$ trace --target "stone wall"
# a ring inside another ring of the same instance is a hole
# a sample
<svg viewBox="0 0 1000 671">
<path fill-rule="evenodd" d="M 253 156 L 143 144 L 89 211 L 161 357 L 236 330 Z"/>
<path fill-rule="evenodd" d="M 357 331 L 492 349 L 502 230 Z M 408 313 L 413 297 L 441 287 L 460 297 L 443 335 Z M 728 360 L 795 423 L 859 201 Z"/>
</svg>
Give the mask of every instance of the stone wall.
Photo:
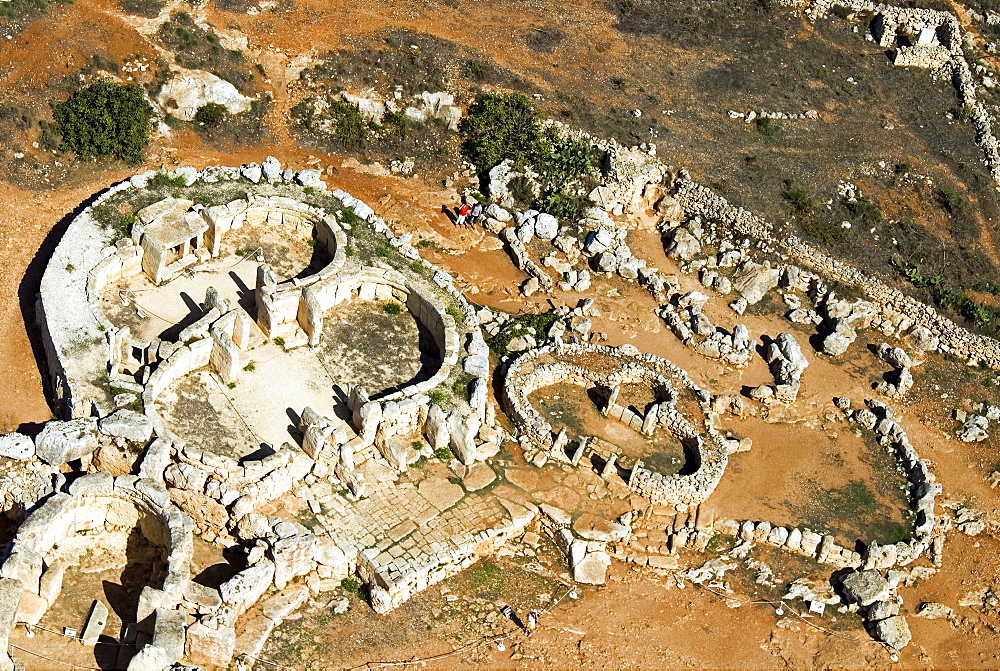
<svg viewBox="0 0 1000 671">
<path fill-rule="evenodd" d="M 527 400 L 532 391 L 557 383 L 569 383 L 588 388 L 595 386 L 614 387 L 625 382 L 642 382 L 652 387 L 661 386 L 672 392 L 676 388 L 687 388 L 695 394 L 704 415 L 697 424 L 677 411 L 673 404 L 674 393 L 669 393 L 672 399 L 658 404 L 657 423 L 678 438 L 689 443 L 697 454 L 694 473 L 683 475 L 664 475 L 642 467 L 639 463 L 633 465 L 628 485 L 655 504 L 700 503 L 708 498 L 720 481 L 728 462 L 729 449 L 724 438 L 714 430 L 708 406 L 708 396 L 694 385 L 687 373 L 667 360 L 648 354 L 642 354 L 632 346 L 614 347 L 557 343 L 524 352 L 510 364 L 505 373 L 503 396 L 505 410 L 524 435 L 541 449 L 549 452 L 553 457 L 577 463 L 588 442 L 583 440 L 572 460 L 561 454 L 562 433 L 556 437 L 551 426 Z M 560 360 L 560 355 L 594 353 L 618 359 L 621 363 L 614 373 L 606 376 Z M 542 358 L 556 358 L 555 362 L 539 363 Z M 618 455 L 607 455 L 608 462 L 614 463 Z"/>
<path fill-rule="evenodd" d="M 156 609 L 175 611 L 189 585 L 193 552 L 192 524 L 188 516 L 173 504 L 162 484 L 128 474 L 114 478 L 108 473 L 98 472 L 76 478 L 64 491 L 51 495 L 19 527 L 10 546 L 10 552 L 0 569 L 0 577 L 18 581 L 24 590 L 0 590 L 0 611 L 15 610 L 17 620 L 33 627 L 59 595 L 66 566 L 82 552 L 100 547 L 101 534 L 137 528 L 152 545 L 162 547 L 166 568 L 162 575 L 152 575 L 140 598 L 136 621 L 141 622 Z M 163 663 L 167 665 L 179 660 L 183 647 Z M 164 647 L 165 639 L 158 642 L 154 639 L 152 645 Z"/>
<path fill-rule="evenodd" d="M 931 307 L 889 286 L 869 273 L 865 273 L 847 262 L 838 260 L 793 235 L 778 236 L 767 222 L 741 208 L 736 207 L 709 189 L 682 176 L 676 180 L 676 197 L 690 216 L 699 216 L 719 223 L 729 229 L 729 233 L 753 238 L 761 245 L 762 249 L 785 253 L 795 261 L 810 268 L 829 281 L 838 282 L 860 290 L 884 312 L 906 317 L 899 330 L 922 326 L 939 340 L 939 349 L 974 363 L 979 363 L 1000 369 L 1000 342 L 971 332 L 942 316 Z"/>
</svg>

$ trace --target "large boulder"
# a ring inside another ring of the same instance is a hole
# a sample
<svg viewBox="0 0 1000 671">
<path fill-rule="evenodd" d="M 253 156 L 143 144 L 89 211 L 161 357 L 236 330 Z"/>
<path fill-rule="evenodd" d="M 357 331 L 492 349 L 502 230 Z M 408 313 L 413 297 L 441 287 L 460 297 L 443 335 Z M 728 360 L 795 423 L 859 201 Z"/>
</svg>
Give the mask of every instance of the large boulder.
<svg viewBox="0 0 1000 671">
<path fill-rule="evenodd" d="M 779 269 L 771 268 L 768 262 L 762 265 L 747 261 L 738 267 L 733 279 L 733 286 L 749 304 L 754 304 L 760 301 L 767 292 L 777 286 L 780 274 Z"/>
<path fill-rule="evenodd" d="M 862 606 L 868 606 L 877 601 L 883 601 L 889 598 L 891 590 L 889 584 L 878 570 L 865 570 L 851 573 L 843 578 L 842 583 L 845 596 L 848 602 L 857 603 Z"/>
<path fill-rule="evenodd" d="M 607 571 L 610 566 L 611 562 L 610 556 L 604 551 L 593 551 L 588 553 L 582 558 L 576 562 L 573 568 L 573 577 L 576 582 L 587 584 L 602 585 L 606 582 Z"/>
<path fill-rule="evenodd" d="M 873 632 L 876 639 L 885 643 L 894 649 L 899 650 L 908 645 L 912 638 L 912 636 L 905 617 L 896 615 L 879 621 L 874 625 Z"/>
<path fill-rule="evenodd" d="M 673 239 L 667 250 L 667 255 L 683 260 L 690 260 L 701 253 L 701 244 L 697 238 L 688 231 L 684 229 L 677 229 L 674 234 Z"/>
<path fill-rule="evenodd" d="M 834 319 L 834 328 L 832 332 L 825 337 L 822 344 L 823 352 L 828 355 L 833 356 L 838 356 L 844 353 L 854 341 L 857 337 L 857 333 L 848 323 L 845 319 Z"/>
<path fill-rule="evenodd" d="M 100 432 L 109 436 L 122 438 L 129 441 L 145 443 L 151 438 L 153 430 L 153 424 L 150 418 L 143 414 L 126 409 L 120 409 L 101 419 L 98 424 Z"/>
<path fill-rule="evenodd" d="M 35 445 L 29 437 L 19 433 L 8 433 L 10 434 L 0 435 L 0 456 L 21 461 L 29 460 L 35 453 Z"/>
<path fill-rule="evenodd" d="M 89 417 L 65 421 L 49 421 L 35 439 L 35 453 L 42 460 L 51 465 L 58 465 L 88 456 L 94 452 L 98 446 L 98 424 L 96 418 Z"/>
<path fill-rule="evenodd" d="M 534 235 L 541 239 L 551 241 L 558 235 L 559 229 L 559 223 L 556 217 L 547 213 L 539 213 L 535 219 L 534 226 Z"/>
<path fill-rule="evenodd" d="M 156 99 L 159 104 L 166 109 L 175 117 L 184 121 L 193 121 L 199 108 L 209 103 L 221 104 L 230 114 L 238 114 L 249 110 L 254 99 L 241 94 L 234 85 L 209 72 L 185 70 L 171 77 L 163 86 Z"/>
</svg>

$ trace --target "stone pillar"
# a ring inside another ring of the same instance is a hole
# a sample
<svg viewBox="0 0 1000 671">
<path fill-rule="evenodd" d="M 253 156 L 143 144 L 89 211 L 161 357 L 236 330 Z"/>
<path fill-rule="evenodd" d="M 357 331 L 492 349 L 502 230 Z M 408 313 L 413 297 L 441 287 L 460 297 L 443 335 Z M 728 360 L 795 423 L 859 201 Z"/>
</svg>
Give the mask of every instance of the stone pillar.
<svg viewBox="0 0 1000 671">
<path fill-rule="evenodd" d="M 303 452 L 315 461 L 319 461 L 324 454 L 327 443 L 327 438 L 333 433 L 333 427 L 319 424 L 313 424 L 305 431 L 302 446 Z"/>
<path fill-rule="evenodd" d="M 641 460 L 637 459 L 632 468 L 629 475 L 628 486 L 632 488 L 636 477 L 641 468 L 642 464 Z"/>
<path fill-rule="evenodd" d="M 19 580 L 8 578 L 0 578 L 0 640 L 3 644 L 0 650 L 0 671 L 14 671 L 15 666 L 8 652 L 8 637 L 16 622 L 16 616 L 20 600 L 24 592 L 24 584 Z"/>
<path fill-rule="evenodd" d="M 619 394 L 620 390 L 620 386 L 616 384 L 612 389 L 610 394 L 606 405 L 605 412 L 609 412 L 610 408 L 616 404 Z"/>
<path fill-rule="evenodd" d="M 246 349 L 250 344 L 250 340 L 252 329 L 252 322 L 248 314 L 241 310 L 235 312 L 236 317 L 232 338 L 237 347 L 241 349 Z"/>
<path fill-rule="evenodd" d="M 651 406 L 644 419 L 642 424 L 641 431 L 644 435 L 651 436 L 657 426 L 659 405 L 658 404 Z"/>
<path fill-rule="evenodd" d="M 606 479 L 612 475 L 615 471 L 617 459 L 618 454 L 612 453 L 605 464 L 603 468 L 601 473 L 601 477 Z"/>
<path fill-rule="evenodd" d="M 315 347 L 319 345 L 323 327 L 323 311 L 313 288 L 309 287 L 303 290 L 300 297 L 297 316 L 298 323 L 307 336 L 310 347 Z"/>
<path fill-rule="evenodd" d="M 577 467 L 583 455 L 585 449 L 589 441 L 589 437 L 581 437 L 579 444 L 577 448 L 572 456 L 571 460 L 571 464 Z"/>
<path fill-rule="evenodd" d="M 272 304 L 271 297 L 277 285 L 276 279 L 268 265 L 262 264 L 258 267 L 255 293 L 258 324 L 264 333 L 270 337 L 272 326 Z"/>
<path fill-rule="evenodd" d="M 565 446 L 568 440 L 565 427 L 562 427 L 554 439 L 550 450 L 552 454 L 561 453 Z"/>
<path fill-rule="evenodd" d="M 219 374 L 224 383 L 228 384 L 236 381 L 240 370 L 240 351 L 228 334 L 219 329 L 212 329 L 213 346 L 209 361 Z"/>
</svg>

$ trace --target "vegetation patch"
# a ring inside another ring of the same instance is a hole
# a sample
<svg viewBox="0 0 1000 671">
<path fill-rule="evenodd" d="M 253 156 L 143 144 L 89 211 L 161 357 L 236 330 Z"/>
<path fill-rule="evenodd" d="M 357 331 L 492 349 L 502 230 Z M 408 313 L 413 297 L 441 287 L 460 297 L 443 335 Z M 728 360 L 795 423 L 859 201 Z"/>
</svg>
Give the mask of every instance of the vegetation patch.
<svg viewBox="0 0 1000 671">
<path fill-rule="evenodd" d="M 517 93 L 483 94 L 470 108 L 461 126 L 463 154 L 474 164 L 480 174 L 484 174 L 505 160 L 509 160 L 516 171 L 522 171 L 529 168 L 539 175 L 537 190 L 513 183 L 510 188 L 516 199 L 526 201 L 527 205 L 566 219 L 576 219 L 590 203 L 586 195 L 592 186 L 581 179 L 592 172 L 600 158 L 595 147 L 584 140 L 562 137 L 553 127 L 544 127 L 534 105 L 525 95 Z"/>
<path fill-rule="evenodd" d="M 257 88 L 253 71 L 246 66 L 245 58 L 242 52 L 223 47 L 218 36 L 211 30 L 198 25 L 188 12 L 181 11 L 172 13 L 169 20 L 162 24 L 157 33 L 158 40 L 174 54 L 174 59 L 178 65 L 191 69 L 209 71 L 232 84 L 244 94 L 254 93 Z"/>
<path fill-rule="evenodd" d="M 140 162 L 149 139 L 149 127 L 152 110 L 145 97 L 143 89 L 137 84 L 120 84 L 107 80 L 99 80 L 75 92 L 68 100 L 57 105 L 53 112 L 56 125 L 56 131 L 61 137 L 60 150 L 74 152 L 80 159 L 87 160 L 109 156 L 135 164 Z"/>
<path fill-rule="evenodd" d="M 492 352 L 499 357 L 507 354 L 512 340 L 522 335 L 530 335 L 538 342 L 543 342 L 546 338 L 551 327 L 560 317 L 554 312 L 550 312 L 524 314 L 513 317 L 496 335 L 489 338 L 487 342 Z"/>
</svg>

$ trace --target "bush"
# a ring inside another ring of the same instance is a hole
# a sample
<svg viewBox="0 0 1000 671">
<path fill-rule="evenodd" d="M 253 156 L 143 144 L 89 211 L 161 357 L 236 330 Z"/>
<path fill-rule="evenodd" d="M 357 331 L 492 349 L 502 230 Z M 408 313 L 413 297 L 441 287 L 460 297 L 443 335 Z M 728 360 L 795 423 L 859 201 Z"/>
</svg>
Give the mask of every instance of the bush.
<svg viewBox="0 0 1000 671">
<path fill-rule="evenodd" d="M 402 313 L 402 308 L 400 304 L 395 302 L 388 302 L 383 304 L 383 308 L 384 312 L 390 315 L 398 315 Z"/>
<path fill-rule="evenodd" d="M 811 217 L 818 205 L 818 201 L 803 187 L 793 180 L 785 180 L 785 189 L 782 196 L 794 215 L 802 217 Z"/>
<path fill-rule="evenodd" d="M 317 112 L 317 100 L 309 98 L 295 106 L 292 110 L 293 117 L 299 125 L 309 132 L 321 132 L 335 148 L 348 151 L 359 151 L 367 145 L 368 127 L 356 106 L 340 100 L 327 99 L 322 118 Z M 322 120 L 322 130 L 318 124 Z"/>
<path fill-rule="evenodd" d="M 350 577 L 346 577 L 341 582 L 341 588 L 350 593 L 357 593 L 360 587 L 360 583 L 357 579 Z"/>
<path fill-rule="evenodd" d="M 75 152 L 82 160 L 91 160 L 99 157 L 110 156 L 132 163 L 139 163 L 149 139 L 149 127 L 152 110 L 145 97 L 143 89 L 137 84 L 118 84 L 109 80 L 100 80 L 76 91 L 68 100 L 57 105 L 54 110 L 57 132 L 63 138 L 59 149 Z"/>
<path fill-rule="evenodd" d="M 969 207 L 969 203 L 965 196 L 956 188 L 948 186 L 941 186 L 937 195 L 940 206 L 947 212 L 952 215 L 964 214 Z"/>
<path fill-rule="evenodd" d="M 438 447 L 434 452 L 435 457 L 443 461 L 449 461 L 452 457 L 451 450 L 447 447 Z"/>
<path fill-rule="evenodd" d="M 194 119 L 197 123 L 207 126 L 213 127 L 218 125 L 224 121 L 228 115 L 228 111 L 226 107 L 217 103 L 209 102 L 197 109 Z"/>
<path fill-rule="evenodd" d="M 462 146 L 463 152 L 481 173 L 485 173 L 506 159 L 510 159 L 517 170 L 535 162 L 544 150 L 544 136 L 538 122 L 537 113 L 529 99 L 522 94 L 514 93 L 488 94 L 481 97 L 469 108 L 467 117 L 462 121 L 461 130 L 465 137 Z"/>
</svg>

